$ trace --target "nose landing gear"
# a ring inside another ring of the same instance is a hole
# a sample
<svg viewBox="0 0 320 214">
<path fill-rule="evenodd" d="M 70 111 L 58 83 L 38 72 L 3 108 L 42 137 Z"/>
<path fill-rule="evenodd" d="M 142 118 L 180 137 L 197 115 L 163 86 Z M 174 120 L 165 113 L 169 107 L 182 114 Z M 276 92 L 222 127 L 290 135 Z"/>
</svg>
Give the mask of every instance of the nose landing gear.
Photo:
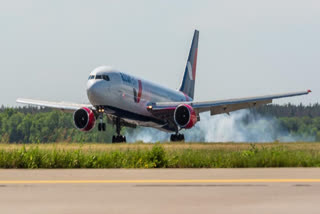
<svg viewBox="0 0 320 214">
<path fill-rule="evenodd" d="M 104 110 L 103 108 L 99 108 L 98 110 L 99 114 L 98 118 L 99 117 L 98 131 L 106 131 L 106 123 L 103 123 L 103 116 Z"/>
<path fill-rule="evenodd" d="M 99 123 L 98 126 L 98 131 L 106 131 L 106 124 L 104 123 Z"/>
<path fill-rule="evenodd" d="M 126 137 L 121 135 L 121 122 L 120 118 L 116 117 L 113 121 L 113 122 L 116 126 L 116 131 L 117 135 L 114 135 L 112 138 L 112 143 L 125 143 L 126 141 Z M 103 122 L 103 118 L 105 111 L 104 107 L 103 106 L 99 106 L 98 108 L 97 106 L 97 111 L 99 120 L 98 127 L 98 131 L 106 131 L 106 123 Z"/>
</svg>

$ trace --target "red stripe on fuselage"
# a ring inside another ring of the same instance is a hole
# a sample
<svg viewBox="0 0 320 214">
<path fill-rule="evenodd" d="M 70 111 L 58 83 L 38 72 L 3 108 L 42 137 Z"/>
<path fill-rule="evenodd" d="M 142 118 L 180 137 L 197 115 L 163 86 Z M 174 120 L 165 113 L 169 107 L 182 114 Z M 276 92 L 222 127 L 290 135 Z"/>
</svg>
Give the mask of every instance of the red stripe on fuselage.
<svg viewBox="0 0 320 214">
<path fill-rule="evenodd" d="M 193 80 L 195 80 L 196 72 L 197 57 L 198 47 L 195 51 L 194 60 L 193 58 L 192 66 L 192 70 Z"/>
<path fill-rule="evenodd" d="M 138 80 L 139 90 L 138 92 L 137 103 L 139 103 L 141 99 L 142 93 L 142 84 L 141 80 Z"/>
</svg>

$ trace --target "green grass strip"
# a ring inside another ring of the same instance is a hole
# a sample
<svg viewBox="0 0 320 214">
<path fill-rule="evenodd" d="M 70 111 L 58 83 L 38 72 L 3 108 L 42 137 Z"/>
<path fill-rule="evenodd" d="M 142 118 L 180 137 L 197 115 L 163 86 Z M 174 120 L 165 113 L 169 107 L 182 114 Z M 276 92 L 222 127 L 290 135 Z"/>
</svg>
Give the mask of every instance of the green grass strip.
<svg viewBox="0 0 320 214">
<path fill-rule="evenodd" d="M 320 143 L 303 143 L 297 144 L 293 143 L 283 144 L 278 143 L 264 144 L 161 144 L 157 144 L 106 145 L 100 144 L 86 145 L 74 144 L 27 145 L 0 145 L 0 168 L 238 168 L 261 167 L 320 167 Z"/>
</svg>

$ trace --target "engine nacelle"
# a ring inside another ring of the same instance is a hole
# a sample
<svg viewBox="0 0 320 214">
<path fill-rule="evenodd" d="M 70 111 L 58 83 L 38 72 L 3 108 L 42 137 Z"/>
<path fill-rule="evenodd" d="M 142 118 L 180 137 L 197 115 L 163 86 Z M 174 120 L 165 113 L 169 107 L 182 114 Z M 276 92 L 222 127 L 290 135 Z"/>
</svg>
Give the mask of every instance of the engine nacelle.
<svg viewBox="0 0 320 214">
<path fill-rule="evenodd" d="M 177 107 L 176 108 L 174 114 L 174 120 L 176 124 L 182 128 L 189 129 L 193 127 L 196 123 L 197 121 L 197 117 L 195 112 L 191 106 L 186 104 L 182 104 Z"/>
<path fill-rule="evenodd" d="M 92 110 L 88 108 L 84 107 L 75 111 L 73 115 L 74 123 L 76 127 L 77 128 L 82 131 L 89 131 L 94 128 L 95 124 L 95 116 Z"/>
</svg>

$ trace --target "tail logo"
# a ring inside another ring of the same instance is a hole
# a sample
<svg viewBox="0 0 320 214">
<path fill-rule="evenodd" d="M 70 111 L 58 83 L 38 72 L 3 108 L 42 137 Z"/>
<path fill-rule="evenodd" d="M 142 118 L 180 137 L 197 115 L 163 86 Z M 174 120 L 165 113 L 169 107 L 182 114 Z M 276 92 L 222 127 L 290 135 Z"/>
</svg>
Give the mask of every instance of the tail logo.
<svg viewBox="0 0 320 214">
<path fill-rule="evenodd" d="M 193 80 L 193 71 L 192 66 L 190 62 L 191 61 L 188 61 L 187 66 L 188 73 L 190 81 L 191 80 Z"/>
<path fill-rule="evenodd" d="M 138 85 L 139 89 L 138 94 L 135 88 L 133 88 L 133 92 L 134 102 L 139 103 L 141 99 L 142 93 L 142 81 L 140 80 L 138 80 Z"/>
</svg>

